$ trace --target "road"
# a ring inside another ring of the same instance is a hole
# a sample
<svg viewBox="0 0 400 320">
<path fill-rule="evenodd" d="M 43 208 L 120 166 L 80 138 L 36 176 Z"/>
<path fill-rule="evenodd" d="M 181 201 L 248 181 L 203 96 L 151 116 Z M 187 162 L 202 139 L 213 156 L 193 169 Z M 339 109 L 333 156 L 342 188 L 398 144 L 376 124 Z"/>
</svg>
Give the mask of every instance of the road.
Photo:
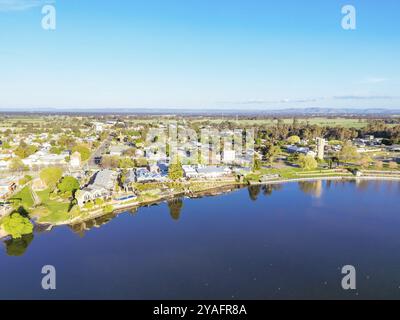
<svg viewBox="0 0 400 320">
<path fill-rule="evenodd" d="M 113 138 L 109 135 L 100 145 L 96 150 L 91 156 L 87 163 L 87 165 L 88 169 L 93 170 L 99 169 L 100 167 L 100 165 L 96 164 L 95 159 L 102 156 L 105 152 L 106 150 L 109 146 L 112 139 Z"/>
</svg>

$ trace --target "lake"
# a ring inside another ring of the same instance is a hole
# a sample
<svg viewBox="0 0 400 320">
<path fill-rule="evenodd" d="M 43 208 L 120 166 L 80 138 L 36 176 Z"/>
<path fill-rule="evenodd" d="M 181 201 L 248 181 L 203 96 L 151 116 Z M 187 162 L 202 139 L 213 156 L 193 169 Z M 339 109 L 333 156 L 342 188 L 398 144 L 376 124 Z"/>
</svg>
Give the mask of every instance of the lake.
<svg viewBox="0 0 400 320">
<path fill-rule="evenodd" d="M 85 299 L 317 299 L 400 298 L 400 182 L 382 181 L 359 182 L 319 181 L 263 186 L 253 186 L 217 196 L 194 199 L 178 199 L 116 215 L 111 215 L 73 227 L 59 227 L 49 231 L 36 230 L 35 234 L 19 240 L 5 241 L 0 249 L 0 299 L 61 299 L 66 298 Z M 44 291 L 41 287 L 41 270 L 44 265 L 53 265 L 57 272 L 57 290 Z M 343 265 L 352 265 L 356 268 L 357 289 L 344 291 L 341 286 Z"/>
</svg>

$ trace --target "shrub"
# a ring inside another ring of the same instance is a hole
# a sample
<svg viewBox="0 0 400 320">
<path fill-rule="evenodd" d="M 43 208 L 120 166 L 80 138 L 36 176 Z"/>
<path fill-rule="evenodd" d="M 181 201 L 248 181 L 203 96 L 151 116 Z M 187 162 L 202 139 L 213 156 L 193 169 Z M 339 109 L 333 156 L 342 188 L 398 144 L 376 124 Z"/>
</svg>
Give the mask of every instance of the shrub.
<svg viewBox="0 0 400 320">
<path fill-rule="evenodd" d="M 112 205 L 108 204 L 110 205 L 106 205 L 104 208 L 104 212 L 107 213 L 112 213 L 114 209 Z"/>
<path fill-rule="evenodd" d="M 104 200 L 101 198 L 96 198 L 94 202 L 96 206 L 100 206 L 104 204 Z"/>
<path fill-rule="evenodd" d="M 87 209 L 93 209 L 94 205 L 93 202 L 89 201 L 90 202 L 86 202 L 84 205 L 84 208 Z"/>
</svg>

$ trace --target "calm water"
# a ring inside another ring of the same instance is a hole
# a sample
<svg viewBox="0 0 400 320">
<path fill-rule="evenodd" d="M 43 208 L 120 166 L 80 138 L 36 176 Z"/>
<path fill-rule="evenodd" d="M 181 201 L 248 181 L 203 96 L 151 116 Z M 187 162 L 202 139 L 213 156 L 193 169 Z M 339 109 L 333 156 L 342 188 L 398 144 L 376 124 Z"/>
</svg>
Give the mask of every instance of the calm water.
<svg viewBox="0 0 400 320">
<path fill-rule="evenodd" d="M 38 232 L 19 241 L 7 242 L 0 249 L 0 299 L 25 298 L 57 298 L 194 299 L 345 298 L 400 298 L 400 182 L 364 182 L 360 184 L 348 182 L 307 182 L 237 190 L 228 194 L 198 199 L 185 199 L 140 209 L 134 213 L 125 213 L 86 224 L 87 232 L 82 226 L 56 228 L 49 232 Z M 341 289 L 341 267 L 349 263 L 357 268 L 357 290 L 350 292 Z M 41 289 L 41 267 L 46 264 L 55 265 L 57 272 L 57 290 L 50 292 Z"/>
</svg>

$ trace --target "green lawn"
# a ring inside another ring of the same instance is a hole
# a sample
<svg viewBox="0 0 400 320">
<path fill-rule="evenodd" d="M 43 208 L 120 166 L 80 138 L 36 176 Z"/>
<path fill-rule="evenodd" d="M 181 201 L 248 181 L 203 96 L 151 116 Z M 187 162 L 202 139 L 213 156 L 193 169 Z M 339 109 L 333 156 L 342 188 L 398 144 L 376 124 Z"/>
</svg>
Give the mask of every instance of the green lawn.
<svg viewBox="0 0 400 320">
<path fill-rule="evenodd" d="M 350 128 L 360 128 L 364 127 L 369 123 L 364 119 L 360 120 L 358 119 L 338 117 L 336 118 L 314 117 L 310 117 L 308 118 L 297 118 L 298 124 L 304 124 L 308 123 L 312 125 L 327 126 L 340 126 Z M 276 125 L 277 121 L 272 119 L 253 119 L 255 120 L 247 119 L 239 119 L 237 122 L 240 127 L 240 124 L 247 125 L 255 125 L 253 126 L 262 125 L 271 126 Z M 205 118 L 201 120 L 193 120 L 193 122 L 200 122 L 206 120 L 214 124 L 218 124 L 226 120 L 235 121 L 234 119 L 228 117 L 224 119 L 218 118 Z M 282 119 L 285 124 L 293 124 L 293 117 L 289 118 Z"/>
<path fill-rule="evenodd" d="M 34 204 L 34 202 L 31 195 L 30 188 L 27 186 L 20 191 L 11 198 L 10 200 L 14 200 L 15 206 L 17 207 L 22 206 L 27 210 L 33 206 Z"/>
<path fill-rule="evenodd" d="M 53 200 L 50 196 L 50 192 L 47 188 L 46 190 L 38 192 L 37 193 L 43 203 L 38 207 L 33 210 L 32 215 L 38 218 L 38 222 L 50 222 L 54 223 L 59 222 L 66 220 L 70 217 L 69 210 L 70 205 L 68 201 L 64 201 L 58 198 Z"/>
</svg>

